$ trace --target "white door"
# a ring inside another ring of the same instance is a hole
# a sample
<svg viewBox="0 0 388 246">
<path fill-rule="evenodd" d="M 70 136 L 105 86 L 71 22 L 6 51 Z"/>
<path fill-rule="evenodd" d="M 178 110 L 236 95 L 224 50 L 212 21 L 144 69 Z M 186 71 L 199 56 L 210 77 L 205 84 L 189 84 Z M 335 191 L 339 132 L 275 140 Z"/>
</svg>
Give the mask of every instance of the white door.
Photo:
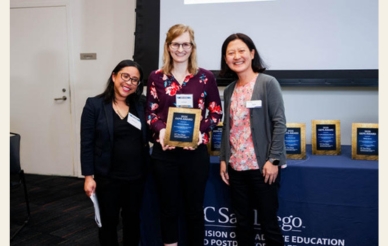
<svg viewBox="0 0 388 246">
<path fill-rule="evenodd" d="M 66 6 L 56 6 L 54 7 L 35 7 L 11 8 L 10 17 L 10 131 L 21 134 L 21 165 L 26 173 L 71 176 L 75 176 L 73 158 L 73 145 L 71 119 L 71 101 L 69 77 L 69 66 Z"/>
</svg>

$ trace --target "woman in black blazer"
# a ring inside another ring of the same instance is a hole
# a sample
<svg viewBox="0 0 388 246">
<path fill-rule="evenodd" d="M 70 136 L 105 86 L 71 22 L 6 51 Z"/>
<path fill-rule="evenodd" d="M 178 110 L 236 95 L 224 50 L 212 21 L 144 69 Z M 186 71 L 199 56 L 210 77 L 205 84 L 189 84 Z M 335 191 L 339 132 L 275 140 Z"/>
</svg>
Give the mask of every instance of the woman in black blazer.
<svg viewBox="0 0 388 246">
<path fill-rule="evenodd" d="M 131 60 L 122 60 L 114 69 L 109 77 L 105 91 L 101 94 L 87 99 L 81 118 L 81 161 L 82 173 L 85 177 L 84 188 L 87 196 L 91 196 L 95 191 L 99 204 L 102 226 L 99 230 L 99 238 L 101 245 L 118 245 L 117 228 L 121 209 L 123 229 L 123 245 L 138 245 L 140 238 L 140 210 L 144 186 L 146 168 L 149 157 L 149 149 L 144 111 L 145 107 L 145 98 L 142 94 L 143 88 L 142 80 L 143 74 L 141 67 L 135 62 Z"/>
</svg>

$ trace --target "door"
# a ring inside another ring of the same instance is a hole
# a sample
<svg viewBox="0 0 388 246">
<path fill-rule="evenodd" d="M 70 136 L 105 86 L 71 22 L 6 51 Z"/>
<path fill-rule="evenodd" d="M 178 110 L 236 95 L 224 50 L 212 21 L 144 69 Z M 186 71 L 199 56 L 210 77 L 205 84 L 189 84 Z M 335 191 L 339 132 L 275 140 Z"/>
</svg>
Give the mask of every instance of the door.
<svg viewBox="0 0 388 246">
<path fill-rule="evenodd" d="M 19 133 L 21 137 L 21 165 L 26 173 L 54 175 L 74 176 L 73 147 L 71 117 L 71 99 L 69 77 L 69 65 L 66 6 L 34 7 L 11 8 L 10 17 L 10 130 Z"/>
</svg>

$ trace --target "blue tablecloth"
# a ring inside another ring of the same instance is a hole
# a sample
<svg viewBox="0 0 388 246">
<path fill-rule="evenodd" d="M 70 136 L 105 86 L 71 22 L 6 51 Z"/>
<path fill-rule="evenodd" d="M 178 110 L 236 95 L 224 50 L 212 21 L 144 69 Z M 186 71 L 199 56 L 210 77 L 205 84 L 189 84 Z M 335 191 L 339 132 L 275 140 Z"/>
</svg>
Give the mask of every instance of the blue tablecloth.
<svg viewBox="0 0 388 246">
<path fill-rule="evenodd" d="M 351 160 L 351 146 L 341 146 L 341 155 L 333 156 L 311 155 L 311 146 L 307 144 L 307 158 L 303 160 L 287 160 L 287 168 L 281 170 L 281 186 L 279 196 L 279 223 L 283 231 L 287 246 L 318 245 L 374 246 L 378 244 L 378 161 Z M 204 245 L 236 245 L 234 227 L 236 219 L 230 206 L 229 189 L 222 181 L 219 175 L 219 158 L 212 155 L 210 175 L 206 189 L 204 206 L 205 216 L 205 240 Z M 152 178 L 147 183 L 143 213 L 143 245 L 161 245 L 159 221 L 157 213 L 157 203 Z M 257 245 L 264 245 L 263 236 L 260 232 L 260 226 L 255 218 L 255 228 L 257 228 Z M 181 238 L 185 237 L 182 229 Z"/>
</svg>

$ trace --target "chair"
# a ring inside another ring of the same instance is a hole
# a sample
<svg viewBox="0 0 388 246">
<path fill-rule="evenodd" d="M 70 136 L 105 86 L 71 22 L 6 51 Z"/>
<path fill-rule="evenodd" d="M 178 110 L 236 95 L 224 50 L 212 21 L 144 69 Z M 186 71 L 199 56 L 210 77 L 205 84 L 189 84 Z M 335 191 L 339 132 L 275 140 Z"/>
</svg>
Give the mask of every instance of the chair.
<svg viewBox="0 0 388 246">
<path fill-rule="evenodd" d="M 21 168 L 20 161 L 20 143 L 21 137 L 19 134 L 10 132 L 10 172 L 11 176 L 17 176 L 18 180 L 14 182 L 11 181 L 11 187 L 20 186 L 21 183 L 23 186 L 24 193 L 27 212 L 27 216 L 22 226 L 18 228 L 16 232 L 12 235 L 10 240 L 12 240 L 24 227 L 24 226 L 28 224 L 30 217 L 30 209 L 27 190 L 24 172 Z"/>
</svg>

